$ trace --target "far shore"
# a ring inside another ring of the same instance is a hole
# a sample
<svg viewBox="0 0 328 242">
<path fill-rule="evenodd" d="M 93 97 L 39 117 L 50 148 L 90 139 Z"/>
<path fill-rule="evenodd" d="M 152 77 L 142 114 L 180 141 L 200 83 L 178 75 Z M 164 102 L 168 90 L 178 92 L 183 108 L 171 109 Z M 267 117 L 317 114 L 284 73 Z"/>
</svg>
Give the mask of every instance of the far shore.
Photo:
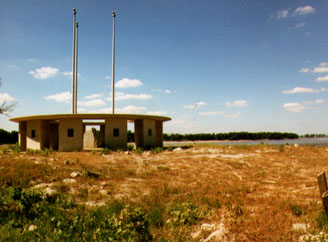
<svg viewBox="0 0 328 242">
<path fill-rule="evenodd" d="M 326 138 L 304 138 L 292 139 L 270 140 L 267 139 L 263 140 L 209 140 L 205 141 L 201 140 L 195 141 L 164 141 L 164 146 L 178 146 L 182 145 L 203 144 L 212 144 L 233 145 L 251 145 L 264 144 L 281 145 L 285 145 L 287 144 L 292 145 L 296 144 L 303 145 L 312 145 L 321 146 L 328 145 L 328 138 L 324 137 Z"/>
</svg>

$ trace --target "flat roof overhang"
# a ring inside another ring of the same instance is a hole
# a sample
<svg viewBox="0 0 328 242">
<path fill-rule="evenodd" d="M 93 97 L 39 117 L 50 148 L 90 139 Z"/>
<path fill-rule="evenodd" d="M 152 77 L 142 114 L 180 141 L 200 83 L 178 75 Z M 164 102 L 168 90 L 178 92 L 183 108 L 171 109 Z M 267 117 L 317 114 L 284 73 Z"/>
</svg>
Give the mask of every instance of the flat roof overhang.
<svg viewBox="0 0 328 242">
<path fill-rule="evenodd" d="M 96 113 L 92 114 L 60 114 L 38 115 L 18 117 L 11 118 L 10 121 L 17 122 L 35 120 L 49 120 L 70 119 L 83 119 L 85 120 L 92 119 L 90 120 L 105 119 L 109 118 L 114 119 L 123 119 L 130 120 L 149 119 L 159 121 L 163 121 L 163 122 L 172 120 L 171 119 L 171 118 L 163 116 L 148 115 L 130 114 L 101 114 Z"/>
</svg>

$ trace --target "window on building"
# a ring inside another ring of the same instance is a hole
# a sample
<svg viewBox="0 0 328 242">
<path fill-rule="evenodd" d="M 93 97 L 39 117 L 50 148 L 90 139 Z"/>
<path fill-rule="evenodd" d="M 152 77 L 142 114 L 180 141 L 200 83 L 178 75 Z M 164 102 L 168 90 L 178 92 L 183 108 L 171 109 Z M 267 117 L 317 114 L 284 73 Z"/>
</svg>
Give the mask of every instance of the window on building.
<svg viewBox="0 0 328 242">
<path fill-rule="evenodd" d="M 31 130 L 31 138 L 35 138 L 36 136 L 36 131 L 35 130 Z"/>
<path fill-rule="evenodd" d="M 152 129 L 148 129 L 148 136 L 152 136 Z"/>
<path fill-rule="evenodd" d="M 68 130 L 67 128 L 67 137 L 74 137 L 74 129 L 73 128 L 69 128 Z"/>
<path fill-rule="evenodd" d="M 114 128 L 113 131 L 113 136 L 115 137 L 119 137 L 119 129 L 118 128 Z"/>
</svg>

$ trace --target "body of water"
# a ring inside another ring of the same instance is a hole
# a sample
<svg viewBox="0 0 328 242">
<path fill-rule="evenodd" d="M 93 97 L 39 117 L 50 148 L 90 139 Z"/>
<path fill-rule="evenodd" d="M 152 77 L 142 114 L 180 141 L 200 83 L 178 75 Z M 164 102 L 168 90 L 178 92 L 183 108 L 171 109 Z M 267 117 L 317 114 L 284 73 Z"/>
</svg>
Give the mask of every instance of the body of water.
<svg viewBox="0 0 328 242">
<path fill-rule="evenodd" d="M 227 140 L 221 141 L 217 140 L 209 141 L 164 141 L 164 146 L 176 146 L 183 145 L 202 144 L 211 144 L 232 145 L 254 145 L 264 143 L 262 144 L 283 145 L 288 144 L 292 145 L 295 144 L 304 145 L 308 145 L 323 146 L 328 145 L 328 138 L 301 138 L 297 139 L 293 139 L 273 140 L 245 140 L 231 141 Z"/>
</svg>

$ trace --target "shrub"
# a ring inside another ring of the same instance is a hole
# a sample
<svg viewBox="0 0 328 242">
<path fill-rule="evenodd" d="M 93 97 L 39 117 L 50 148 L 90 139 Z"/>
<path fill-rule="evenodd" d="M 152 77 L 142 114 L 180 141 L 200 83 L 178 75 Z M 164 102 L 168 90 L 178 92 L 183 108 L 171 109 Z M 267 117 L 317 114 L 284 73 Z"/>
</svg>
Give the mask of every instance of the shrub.
<svg viewBox="0 0 328 242">
<path fill-rule="evenodd" d="M 174 225 L 191 225 L 195 224 L 200 217 L 201 217 L 200 212 L 197 206 L 196 206 L 191 203 L 183 203 L 175 206 L 169 209 L 169 213 L 170 218 L 168 222 Z"/>
</svg>

